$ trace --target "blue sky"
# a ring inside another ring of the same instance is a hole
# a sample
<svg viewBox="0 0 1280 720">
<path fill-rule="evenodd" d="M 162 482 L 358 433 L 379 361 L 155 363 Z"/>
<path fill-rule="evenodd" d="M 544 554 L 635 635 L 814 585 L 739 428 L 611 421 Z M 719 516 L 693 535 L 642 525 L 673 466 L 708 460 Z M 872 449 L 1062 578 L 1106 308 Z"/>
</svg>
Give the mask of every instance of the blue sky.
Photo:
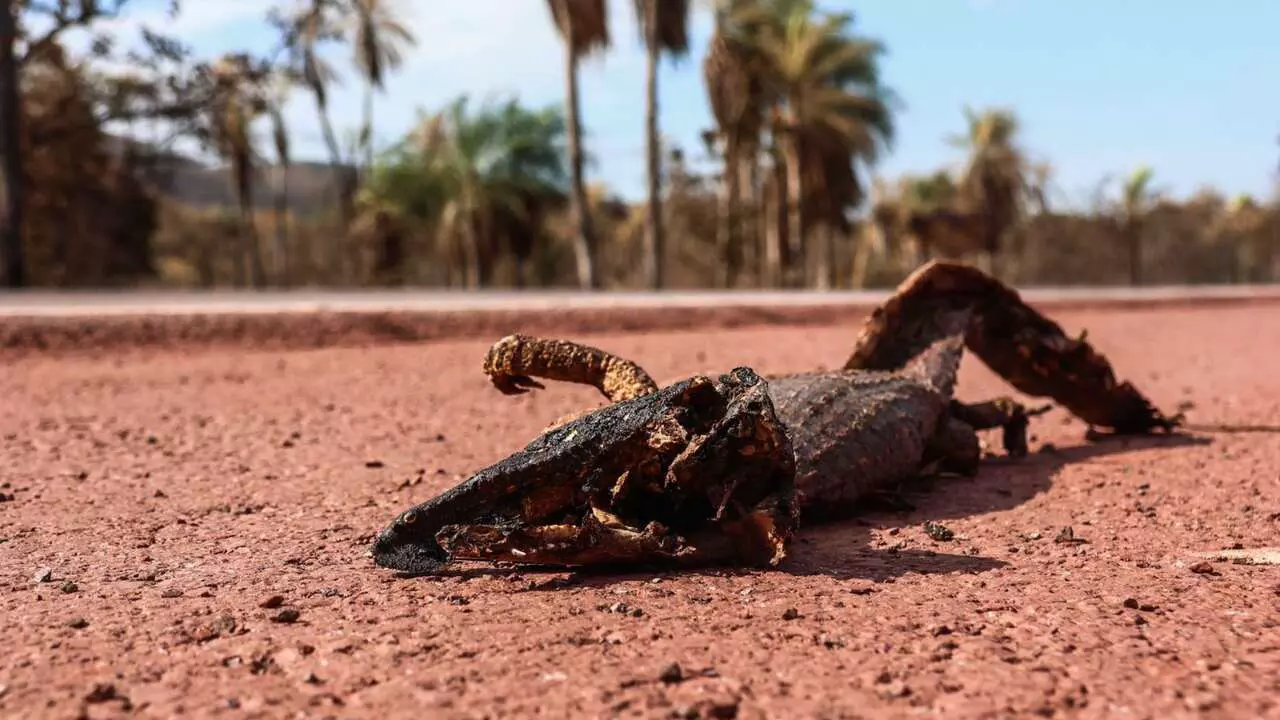
<svg viewBox="0 0 1280 720">
<path fill-rule="evenodd" d="M 1053 163 L 1058 202 L 1082 202 L 1103 177 L 1123 175 L 1142 162 L 1154 166 L 1158 185 L 1180 196 L 1211 184 L 1225 193 L 1270 194 L 1280 156 L 1280 44 L 1273 39 L 1280 24 L 1280 1 L 1233 0 L 1215 5 L 1187 0 L 865 0 L 823 3 L 825 8 L 855 11 L 858 31 L 888 44 L 883 77 L 904 101 L 896 145 L 876 170 L 886 175 L 928 171 L 961 159 L 944 137 L 963 129 L 963 105 L 1014 107 L 1023 122 L 1022 143 L 1032 157 Z M 531 104 L 562 103 L 564 85 L 559 43 L 542 0 L 401 0 L 402 13 L 421 41 L 378 101 L 376 139 L 392 143 L 412 125 L 419 108 L 435 108 L 463 91 L 479 97 L 512 93 Z M 612 51 L 605 57 L 588 60 L 581 71 L 584 119 L 598 163 L 589 174 L 632 198 L 643 189 L 643 56 L 629 0 L 611 0 Z M 262 19 L 272 0 L 184 0 L 188 11 L 175 21 L 161 20 L 162 0 L 137 0 L 121 28 L 158 22 L 203 53 L 268 47 L 273 40 Z M 701 12 L 694 23 L 692 54 L 679 63 L 664 63 L 660 79 L 663 131 L 696 160 L 704 153 L 698 133 L 711 123 L 701 79 L 701 59 L 710 31 L 710 17 Z M 298 96 L 289 109 L 298 155 L 323 156 L 309 96 Z M 336 123 L 354 128 L 360 116 L 359 87 L 352 71 L 334 100 Z"/>
</svg>

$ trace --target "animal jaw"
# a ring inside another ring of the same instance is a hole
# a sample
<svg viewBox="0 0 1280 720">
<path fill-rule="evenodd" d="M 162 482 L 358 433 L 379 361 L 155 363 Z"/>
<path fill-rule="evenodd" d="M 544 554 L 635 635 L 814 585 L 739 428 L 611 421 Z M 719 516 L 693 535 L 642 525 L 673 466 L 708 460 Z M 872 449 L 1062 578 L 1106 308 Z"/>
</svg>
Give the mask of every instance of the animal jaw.
<svg viewBox="0 0 1280 720">
<path fill-rule="evenodd" d="M 433 573 L 457 559 L 575 566 L 643 562 L 710 563 L 721 561 L 769 565 L 780 561 L 797 520 L 794 497 L 794 452 L 773 408 L 766 381 L 749 368 L 739 368 L 714 380 L 699 375 L 645 395 L 606 406 L 543 433 L 523 449 L 479 472 L 460 485 L 399 515 L 375 540 L 372 553 L 377 565 L 414 574 Z"/>
</svg>

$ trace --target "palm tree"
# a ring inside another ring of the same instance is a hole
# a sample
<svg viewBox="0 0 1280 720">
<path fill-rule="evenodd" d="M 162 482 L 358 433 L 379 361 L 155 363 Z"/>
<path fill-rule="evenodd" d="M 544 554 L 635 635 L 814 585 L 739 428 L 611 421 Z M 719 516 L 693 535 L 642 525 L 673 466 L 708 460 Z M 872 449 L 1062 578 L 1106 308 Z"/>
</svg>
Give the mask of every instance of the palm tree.
<svg viewBox="0 0 1280 720">
<path fill-rule="evenodd" d="M 272 16 L 272 22 L 278 26 L 283 36 L 282 45 L 289 61 L 290 70 L 310 92 L 314 100 L 324 142 L 329 155 L 331 171 L 337 184 L 340 221 L 345 229 L 354 220 L 356 179 L 347 167 L 342 149 L 328 113 L 329 89 L 342 80 L 333 66 L 320 55 L 323 44 L 341 39 L 341 9 L 336 0 L 308 0 L 295 14 L 282 17 Z M 336 270 L 333 266 L 341 260 L 340 246 L 341 234 L 335 232 L 326 251 L 330 273 Z"/>
<path fill-rule="evenodd" d="M 717 254 L 722 265 L 720 283 L 727 287 L 733 286 L 741 269 L 745 229 L 741 223 L 742 191 L 748 192 L 747 203 L 754 207 L 757 202 L 761 137 L 763 127 L 764 97 L 757 56 L 729 22 L 732 11 L 738 4 L 727 0 L 716 0 L 715 5 L 715 29 L 703 61 L 703 74 L 709 102 L 717 129 L 708 133 L 708 146 L 719 136 L 722 162 L 720 208 L 717 235 Z M 775 276 L 776 260 L 755 242 L 761 267 L 757 271 L 761 278 Z M 752 240 L 757 240 L 763 234 L 752 232 Z M 765 258 L 774 259 L 773 263 L 765 262 Z"/>
<path fill-rule="evenodd" d="M 461 251 L 465 287 L 474 288 L 487 284 L 498 241 L 505 241 L 516 262 L 517 282 L 522 281 L 541 216 L 564 197 L 570 180 L 565 168 L 564 138 L 567 126 L 559 109 L 526 110 L 513 100 L 502 104 L 488 103 L 473 112 L 465 95 L 440 111 L 423 117 L 409 139 L 392 149 L 387 164 L 376 168 L 367 187 L 370 194 L 396 209 L 396 215 L 413 218 L 435 227 L 440 239 Z"/>
<path fill-rule="evenodd" d="M 949 138 L 949 144 L 968 150 L 967 166 L 959 183 L 962 196 L 972 208 L 979 209 L 984 216 L 985 237 L 981 243 L 993 264 L 1001 250 L 1002 239 L 1024 214 L 1024 202 L 1029 190 L 1027 159 L 1017 143 L 1019 123 L 1014 111 L 1004 108 L 991 108 L 978 112 L 966 106 L 964 112 L 967 124 L 967 133 Z"/>
<path fill-rule="evenodd" d="M 228 55 L 219 59 L 213 68 L 217 91 L 211 110 L 210 126 L 212 139 L 218 152 L 228 163 L 240 213 L 240 244 L 233 256 L 236 282 L 242 286 L 246 284 L 245 259 L 249 257 L 251 277 L 247 279 L 256 287 L 262 287 L 266 280 L 253 211 L 253 195 L 256 154 L 252 134 L 252 125 L 256 117 L 263 109 L 261 102 L 254 94 L 242 56 Z"/>
<path fill-rule="evenodd" d="M 879 82 L 878 60 L 884 49 L 879 42 L 851 34 L 853 16 L 849 13 L 819 13 L 813 0 L 762 0 L 735 4 L 731 19 L 759 56 L 762 81 L 770 107 L 770 130 L 786 166 L 788 258 L 792 285 L 803 279 L 806 199 L 811 195 L 821 197 L 832 190 L 827 181 L 831 176 L 820 167 L 805 167 L 805 157 L 819 157 L 806 152 L 806 143 L 820 145 L 827 154 L 837 148 L 850 163 L 874 164 L 884 146 L 892 140 L 894 130 L 890 110 L 890 93 Z M 833 206 L 844 204 L 827 197 Z M 820 266 L 825 260 L 820 253 Z"/>
<path fill-rule="evenodd" d="M 903 178 L 903 188 L 902 199 L 910 210 L 918 212 L 932 212 L 950 208 L 954 202 L 958 192 L 955 181 L 947 170 L 939 170 L 930 175 L 922 176 L 907 176 Z"/>
<path fill-rule="evenodd" d="M 292 265 L 290 261 L 288 221 L 289 207 L 289 178 L 291 165 L 290 138 L 283 112 L 283 105 L 287 100 L 288 84 L 281 76 L 275 76 L 273 91 L 267 103 L 267 110 L 271 118 L 273 144 L 276 156 L 275 181 L 273 191 L 273 206 L 275 217 L 275 249 L 274 256 L 276 281 L 282 285 L 288 285 L 292 278 Z"/>
<path fill-rule="evenodd" d="M 374 92 L 384 90 L 387 71 L 397 69 L 403 62 L 402 48 L 416 45 L 416 37 L 397 17 L 391 0 L 349 0 L 352 4 L 352 35 L 351 44 L 354 50 L 356 66 L 366 82 L 363 120 L 360 140 L 365 156 L 366 167 L 373 164 L 373 145 L 372 136 Z"/>
<path fill-rule="evenodd" d="M 634 0 L 636 13 L 647 52 L 646 71 L 646 130 L 648 189 L 648 208 L 645 238 L 645 274 L 648 285 L 654 290 L 663 287 L 664 231 L 661 204 L 661 152 L 658 116 L 658 68 L 660 56 L 665 51 L 677 59 L 688 54 L 689 0 Z"/>
<path fill-rule="evenodd" d="M 1232 250 L 1231 282 L 1267 282 L 1272 252 L 1267 246 L 1269 238 L 1269 214 L 1267 208 L 1261 205 L 1250 194 L 1239 194 L 1215 213 L 1208 234 Z"/>
<path fill-rule="evenodd" d="M 1121 189 L 1121 229 L 1128 248 L 1130 281 L 1132 286 L 1142 285 L 1142 243 L 1145 217 L 1159 196 L 1159 191 L 1152 189 L 1153 171 L 1148 165 L 1141 165 L 1126 178 Z"/>
<path fill-rule="evenodd" d="M 566 82 L 565 114 L 567 121 L 569 165 L 572 177 L 571 210 L 576 228 L 574 248 L 576 257 L 579 283 L 584 290 L 597 288 L 595 261 L 596 240 L 588 207 L 584 176 L 584 164 L 578 76 L 579 61 L 593 52 L 606 50 L 610 46 L 607 0 L 547 0 L 548 6 L 565 48 L 564 58 Z"/>
</svg>

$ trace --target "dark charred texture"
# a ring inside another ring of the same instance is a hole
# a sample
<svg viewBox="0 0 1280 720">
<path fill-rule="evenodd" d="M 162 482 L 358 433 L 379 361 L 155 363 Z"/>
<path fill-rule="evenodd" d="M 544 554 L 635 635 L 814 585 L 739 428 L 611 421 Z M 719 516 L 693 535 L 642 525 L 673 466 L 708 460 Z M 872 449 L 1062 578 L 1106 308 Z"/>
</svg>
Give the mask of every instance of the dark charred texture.
<svg viewBox="0 0 1280 720">
<path fill-rule="evenodd" d="M 695 377 L 640 397 L 618 402 L 547 432 L 521 450 L 448 491 L 401 514 L 375 541 L 373 555 L 380 565 L 417 573 L 432 572 L 448 559 L 478 559 L 574 565 L 645 561 L 773 563 L 780 559 L 797 520 L 793 503 L 794 453 L 774 411 L 766 382 L 744 367 L 719 378 Z"/>
<path fill-rule="evenodd" d="M 981 454 L 977 431 L 1001 428 L 1007 453 L 1025 454 L 1028 422 L 1050 406 L 1029 409 L 1007 397 L 967 405 L 952 397 L 965 347 L 1025 394 L 1052 398 L 1092 425 L 1128 434 L 1172 429 L 1178 421 L 1163 416 L 1129 383 L 1118 384 L 1109 363 L 1082 339 L 1067 339 L 1058 326 L 1023 303 L 1015 292 L 975 268 L 949 263 L 930 263 L 913 275 L 868 320 L 844 369 L 762 379 L 750 368 L 739 368 L 716 379 L 698 375 L 660 389 L 638 364 L 570 341 L 511 335 L 497 342 L 485 357 L 483 369 L 502 393 L 515 394 L 542 387 L 534 377 L 588 384 L 597 388 L 612 404 L 556 426 L 519 451 L 454 488 L 401 514 L 376 539 L 372 554 L 379 565 L 413 573 L 432 573 L 451 560 L 480 560 L 573 566 L 636 563 L 777 565 L 802 514 L 827 515 L 924 473 L 977 473 Z"/>
<path fill-rule="evenodd" d="M 1024 303 L 1015 291 L 974 267 L 949 263 L 929 263 L 910 275 L 884 305 L 874 311 L 857 342 L 855 351 L 844 367 L 848 370 L 890 370 L 903 365 L 934 340 L 954 333 L 958 322 L 965 328 L 965 345 L 995 372 L 1026 395 L 1051 398 L 1091 425 L 1122 433 L 1144 433 L 1155 429 L 1168 430 L 1176 426 L 1176 419 L 1163 415 L 1129 382 L 1119 383 L 1108 360 L 1081 337 L 1067 338 L 1061 327 Z"/>
</svg>

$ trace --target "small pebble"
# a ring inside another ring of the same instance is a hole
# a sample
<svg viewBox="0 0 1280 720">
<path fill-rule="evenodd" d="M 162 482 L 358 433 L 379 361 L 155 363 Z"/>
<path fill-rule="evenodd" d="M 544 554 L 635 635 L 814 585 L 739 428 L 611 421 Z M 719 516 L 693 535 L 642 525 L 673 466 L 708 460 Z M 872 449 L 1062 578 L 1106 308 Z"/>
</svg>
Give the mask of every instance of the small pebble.
<svg viewBox="0 0 1280 720">
<path fill-rule="evenodd" d="M 76 617 L 66 623 L 67 627 L 75 629 L 82 629 L 88 626 L 89 622 L 85 619 L 80 617 Z"/>
<path fill-rule="evenodd" d="M 103 703 L 117 698 L 118 694 L 114 685 L 109 683 L 97 683 L 91 689 L 84 698 L 87 703 Z"/>
<path fill-rule="evenodd" d="M 1212 564 L 1206 561 L 1202 561 L 1193 565 L 1189 568 L 1191 572 L 1198 574 L 1218 574 Z"/>
<path fill-rule="evenodd" d="M 1126 598 L 1123 602 L 1123 607 L 1130 609 L 1139 609 L 1139 602 L 1134 598 Z"/>
<path fill-rule="evenodd" d="M 683 671 L 681 667 L 678 663 L 673 662 L 663 668 L 659 674 L 658 679 L 665 684 L 671 684 L 683 681 L 684 677 Z"/>
<path fill-rule="evenodd" d="M 53 574 L 53 568 L 45 567 L 39 569 L 32 578 L 32 583 L 45 583 L 51 581 Z"/>
<path fill-rule="evenodd" d="M 385 467 L 385 463 L 380 460 L 370 460 L 365 462 L 365 468 L 376 469 Z"/>
<path fill-rule="evenodd" d="M 291 608 L 285 608 L 271 618 L 272 622 L 283 623 L 291 623 L 295 622 L 299 619 L 300 615 L 298 610 Z"/>
<path fill-rule="evenodd" d="M 736 718 L 739 713 L 739 705 L 738 701 L 731 699 L 723 700 L 712 700 L 706 708 L 707 716 L 712 718 L 725 719 L 729 719 Z"/>
<path fill-rule="evenodd" d="M 782 619 L 788 621 L 798 619 L 800 616 L 800 614 L 796 608 L 787 608 L 782 615 Z"/>
<path fill-rule="evenodd" d="M 1086 543 L 1087 541 L 1075 535 L 1074 530 L 1071 526 L 1066 526 L 1056 535 L 1054 542 L 1058 544 L 1079 544 Z M 1089 524 L 1086 520 L 1085 524 Z"/>
<path fill-rule="evenodd" d="M 284 602 L 284 597 L 281 595 L 272 595 L 263 600 L 260 604 L 260 607 L 266 609 L 273 609 L 281 607 Z"/>
<path fill-rule="evenodd" d="M 923 526 L 924 532 L 932 539 L 936 541 L 949 541 L 953 539 L 955 535 L 953 531 L 943 525 L 930 521 L 926 521 Z"/>
<path fill-rule="evenodd" d="M 177 598 L 183 596 L 183 591 L 175 588 L 164 589 L 160 594 L 160 597 L 168 599 Z"/>
<path fill-rule="evenodd" d="M 78 592 L 78 587 L 76 583 L 71 581 L 65 581 L 60 587 L 61 592 L 68 594 Z"/>
</svg>

